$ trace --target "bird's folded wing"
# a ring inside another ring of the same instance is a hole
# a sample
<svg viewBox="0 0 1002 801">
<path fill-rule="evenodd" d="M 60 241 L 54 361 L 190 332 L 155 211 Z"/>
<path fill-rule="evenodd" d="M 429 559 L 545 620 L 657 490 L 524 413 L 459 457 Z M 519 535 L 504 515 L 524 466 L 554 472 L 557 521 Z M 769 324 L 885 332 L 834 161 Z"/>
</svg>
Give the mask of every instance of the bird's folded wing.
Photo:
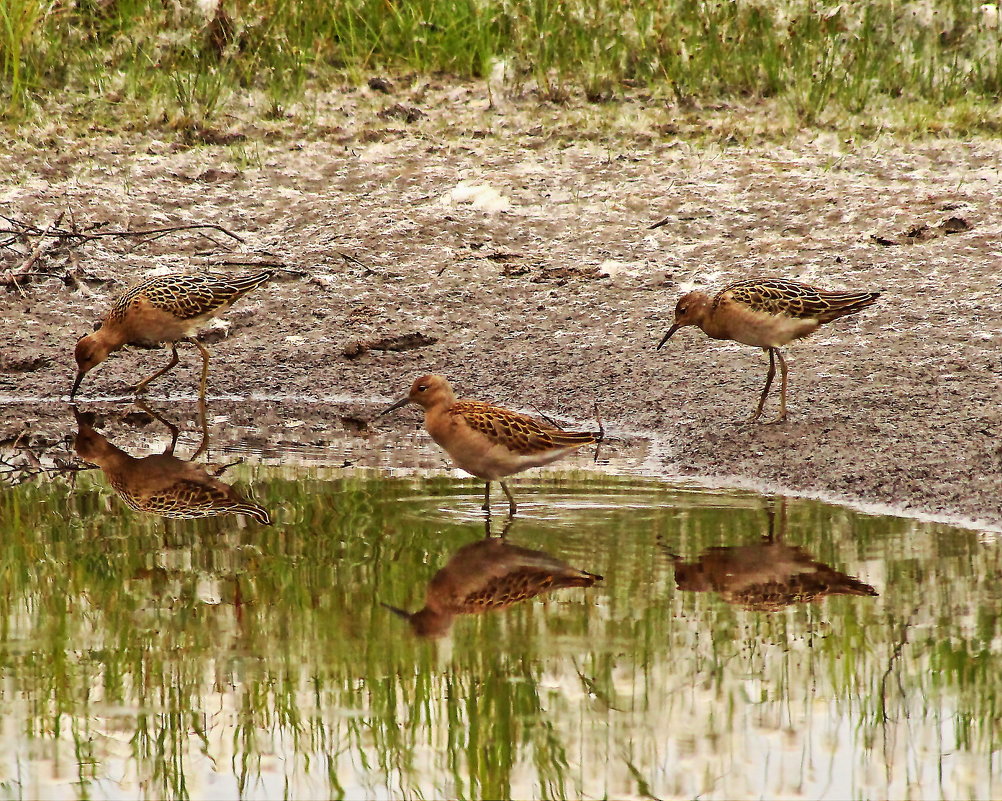
<svg viewBox="0 0 1002 801">
<path fill-rule="evenodd" d="M 502 445 L 517 453 L 531 454 L 551 450 L 584 445 L 597 441 L 597 435 L 589 432 L 565 431 L 525 415 L 476 401 L 462 401 L 453 405 L 451 412 L 462 417 L 471 428 L 483 434 L 495 444 Z"/>
<path fill-rule="evenodd" d="M 783 279 L 752 279 L 733 284 L 720 292 L 714 302 L 715 307 L 725 301 L 740 303 L 754 311 L 793 318 L 816 319 L 826 322 L 841 316 L 858 311 L 874 302 L 880 294 L 875 292 L 837 292 L 825 291 L 809 285 Z"/>
</svg>

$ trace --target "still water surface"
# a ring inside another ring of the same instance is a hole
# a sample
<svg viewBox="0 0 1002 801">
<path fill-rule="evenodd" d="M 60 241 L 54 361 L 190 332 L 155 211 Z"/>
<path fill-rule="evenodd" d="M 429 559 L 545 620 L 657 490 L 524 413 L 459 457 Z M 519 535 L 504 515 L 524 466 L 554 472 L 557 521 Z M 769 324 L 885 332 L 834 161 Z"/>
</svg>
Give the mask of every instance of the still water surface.
<svg viewBox="0 0 1002 801">
<path fill-rule="evenodd" d="M 346 450 L 380 449 L 379 469 L 346 465 L 344 448 L 278 451 L 211 448 L 189 463 L 198 438 L 182 437 L 172 457 L 138 460 L 165 451 L 171 437 L 113 438 L 83 419 L 67 421 L 67 448 L 105 469 L 27 476 L 8 471 L 0 502 L 0 798 L 497 798 L 998 797 L 1002 791 L 1002 639 L 1000 635 L 1000 548 L 992 535 L 812 502 L 698 488 L 643 475 L 644 449 L 613 460 L 619 474 L 592 469 L 585 455 L 561 471 L 542 471 L 514 483 L 521 514 L 506 531 L 496 515 L 486 542 L 479 483 L 439 470 L 403 469 L 441 460 L 418 434 L 403 441 L 356 439 Z M 205 463 L 235 462 L 234 451 L 245 460 L 214 478 Z M 153 486 L 165 476 L 187 490 L 164 494 Z"/>
</svg>

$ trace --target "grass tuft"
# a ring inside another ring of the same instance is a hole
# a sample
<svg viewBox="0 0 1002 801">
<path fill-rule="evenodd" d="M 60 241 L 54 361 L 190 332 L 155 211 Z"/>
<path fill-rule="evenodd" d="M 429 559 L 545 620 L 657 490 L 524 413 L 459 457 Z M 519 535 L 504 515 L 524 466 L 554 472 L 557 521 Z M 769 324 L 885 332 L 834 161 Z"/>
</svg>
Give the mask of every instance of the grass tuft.
<svg viewBox="0 0 1002 801">
<path fill-rule="evenodd" d="M 0 106 L 9 119 L 23 118 L 33 105 L 61 95 L 84 96 L 90 109 L 124 98 L 138 102 L 151 120 L 162 115 L 175 126 L 204 124 L 219 114 L 231 95 L 262 90 L 279 109 L 311 89 L 347 81 L 359 83 L 375 72 L 443 73 L 474 79 L 503 75 L 507 92 L 537 91 L 545 100 L 560 102 L 576 92 L 592 102 L 607 102 L 637 87 L 659 91 L 678 104 L 777 97 L 804 123 L 822 122 L 835 113 L 863 114 L 892 103 L 995 105 L 1002 91 L 1000 15 L 996 5 L 946 0 L 903 4 L 894 0 L 833 4 L 807 0 L 746 0 L 742 2 L 673 0 L 415 0 L 403 4 L 378 0 L 250 0 L 168 5 L 157 0 L 86 0 L 65 6 L 40 0 L 4 0 L 0 5 Z"/>
</svg>

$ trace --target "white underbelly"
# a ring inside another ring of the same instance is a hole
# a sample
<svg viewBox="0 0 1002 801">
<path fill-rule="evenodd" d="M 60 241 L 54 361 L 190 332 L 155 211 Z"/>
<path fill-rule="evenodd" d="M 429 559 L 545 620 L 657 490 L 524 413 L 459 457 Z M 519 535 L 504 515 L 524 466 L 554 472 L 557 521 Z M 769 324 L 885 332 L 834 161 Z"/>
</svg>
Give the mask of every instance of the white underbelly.
<svg viewBox="0 0 1002 801">
<path fill-rule="evenodd" d="M 501 445 L 496 445 L 479 454 L 463 454 L 461 458 L 454 458 L 457 466 L 475 476 L 488 480 L 495 480 L 533 468 L 543 466 L 559 459 L 576 450 L 578 446 L 567 447 L 531 454 L 518 454 Z"/>
<path fill-rule="evenodd" d="M 774 317 L 751 324 L 746 324 L 730 338 L 743 344 L 762 348 L 781 347 L 797 339 L 807 336 L 816 330 L 819 324 L 818 320 L 814 318 L 795 318 Z"/>
</svg>

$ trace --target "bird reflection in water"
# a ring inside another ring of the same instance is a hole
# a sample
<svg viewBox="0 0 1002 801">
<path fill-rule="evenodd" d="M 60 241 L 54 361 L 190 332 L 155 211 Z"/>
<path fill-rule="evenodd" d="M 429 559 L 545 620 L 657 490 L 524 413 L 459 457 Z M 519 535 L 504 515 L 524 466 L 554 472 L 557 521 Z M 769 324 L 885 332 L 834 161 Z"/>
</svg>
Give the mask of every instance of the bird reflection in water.
<svg viewBox="0 0 1002 801">
<path fill-rule="evenodd" d="M 72 407 L 78 428 L 75 447 L 80 458 L 101 468 L 114 490 L 131 509 L 168 518 L 191 519 L 233 514 L 247 515 L 264 525 L 271 525 L 269 513 L 261 506 L 247 500 L 232 487 L 218 478 L 232 464 L 224 465 L 197 464 L 193 462 L 207 447 L 208 441 L 204 406 L 199 405 L 203 436 L 199 447 L 189 461 L 173 456 L 179 434 L 179 429 L 144 404 L 136 402 L 142 409 L 166 426 L 171 431 L 171 441 L 163 453 L 139 458 L 133 457 L 108 441 L 106 437 L 96 431 L 76 406 Z"/>
<path fill-rule="evenodd" d="M 785 531 L 785 503 L 781 503 L 779 531 L 776 530 L 776 513 L 770 509 L 770 529 L 761 542 L 745 545 L 709 548 L 693 562 L 684 562 L 682 557 L 672 554 L 675 565 L 675 580 L 679 590 L 694 592 L 716 591 L 725 602 L 755 611 L 775 611 L 793 604 L 814 602 L 831 595 L 878 596 L 877 591 L 872 586 L 817 560 L 803 548 L 782 542 Z"/>
<path fill-rule="evenodd" d="M 482 539 L 461 547 L 435 575 L 428 584 L 424 608 L 412 613 L 384 604 L 391 611 L 408 620 L 414 633 L 420 637 L 439 638 L 447 634 L 456 616 L 499 610 L 554 590 L 572 587 L 591 587 L 604 577 L 572 567 L 547 553 L 510 544 L 505 539 L 510 520 L 501 536 L 491 536 L 488 522 L 486 536 Z"/>
</svg>

